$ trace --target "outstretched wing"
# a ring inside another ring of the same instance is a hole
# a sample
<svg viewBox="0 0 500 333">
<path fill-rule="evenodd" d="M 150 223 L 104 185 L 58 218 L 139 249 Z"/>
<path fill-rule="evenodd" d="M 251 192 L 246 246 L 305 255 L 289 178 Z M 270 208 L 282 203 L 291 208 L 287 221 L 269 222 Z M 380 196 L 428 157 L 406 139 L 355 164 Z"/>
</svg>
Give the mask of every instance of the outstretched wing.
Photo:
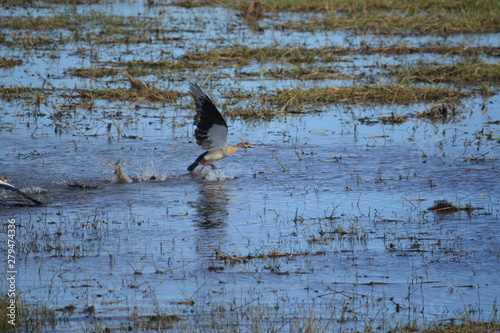
<svg viewBox="0 0 500 333">
<path fill-rule="evenodd" d="M 196 143 L 205 150 L 210 151 L 227 148 L 227 142 L 228 128 L 224 119 L 210 99 L 201 89 L 196 83 L 190 83 L 190 92 L 196 104 L 196 115 L 194 119 L 194 123 L 197 127 L 195 133 Z"/>
<path fill-rule="evenodd" d="M 42 205 L 43 203 L 33 198 L 20 190 L 16 188 L 12 185 L 4 181 L 0 180 L 0 188 L 2 188 L 13 191 L 30 200 L 34 203 L 38 205 Z"/>
</svg>

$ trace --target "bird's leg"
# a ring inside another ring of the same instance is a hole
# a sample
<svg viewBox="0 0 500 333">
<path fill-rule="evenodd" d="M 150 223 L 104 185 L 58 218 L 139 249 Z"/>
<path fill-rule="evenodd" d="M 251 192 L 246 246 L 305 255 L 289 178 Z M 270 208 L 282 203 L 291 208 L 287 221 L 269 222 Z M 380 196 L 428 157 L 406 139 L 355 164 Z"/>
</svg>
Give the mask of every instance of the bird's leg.
<svg viewBox="0 0 500 333">
<path fill-rule="evenodd" d="M 214 163 L 210 163 L 204 162 L 201 164 L 204 166 L 208 165 L 212 167 L 210 168 L 214 169 L 212 170 L 217 169 L 216 165 Z"/>
</svg>

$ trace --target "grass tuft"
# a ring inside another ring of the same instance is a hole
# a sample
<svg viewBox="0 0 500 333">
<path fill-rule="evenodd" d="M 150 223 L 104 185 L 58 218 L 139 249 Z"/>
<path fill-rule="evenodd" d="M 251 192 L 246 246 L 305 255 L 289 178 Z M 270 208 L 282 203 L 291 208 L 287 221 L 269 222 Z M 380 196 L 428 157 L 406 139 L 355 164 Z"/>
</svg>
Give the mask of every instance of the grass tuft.
<svg viewBox="0 0 500 333">
<path fill-rule="evenodd" d="M 12 319 L 7 315 L 12 314 L 7 306 L 11 306 L 11 298 L 8 298 L 6 294 L 0 301 L 0 331 L 5 331 L 9 332 L 13 331 L 38 332 L 47 326 L 54 326 L 56 323 L 56 319 L 55 312 L 43 306 L 31 305 L 24 303 L 20 298 L 15 298 L 15 311 L 14 327 L 12 324 Z"/>
<path fill-rule="evenodd" d="M 241 65 L 249 64 L 251 60 L 263 62 L 277 61 L 293 63 L 312 63 L 318 61 L 329 62 L 344 61 L 335 54 L 335 49 L 323 48 L 312 49 L 301 47 L 282 48 L 274 47 L 255 48 L 239 45 L 231 48 L 221 49 L 214 49 L 207 52 L 195 52 L 185 55 L 180 59 L 191 61 L 201 61 L 216 64 L 227 62 L 236 62 Z"/>
<path fill-rule="evenodd" d="M 7 58 L 3 57 L 5 58 L 0 59 L 0 68 L 10 68 L 21 65 L 22 64 L 22 60 L 16 59 Z"/>
<path fill-rule="evenodd" d="M 302 21 L 290 21 L 276 26 L 283 29 L 314 30 L 351 30 L 381 34 L 418 34 L 445 35 L 463 33 L 494 33 L 499 32 L 500 22 L 500 5 L 498 1 L 492 0 L 440 0 L 436 1 L 426 0 L 422 1 L 408 0 L 397 1 L 387 0 L 356 1 L 346 0 L 327 1 L 323 0 L 261 0 L 260 3 L 264 13 L 270 16 L 275 12 L 291 11 L 296 12 L 314 12 L 322 14 L 316 18 Z M 206 5 L 223 5 L 243 11 L 248 7 L 249 2 L 244 0 L 194 1 L 181 0 L 173 4 L 188 7 Z"/>
<path fill-rule="evenodd" d="M 496 83 L 500 82 L 500 63 L 475 63 L 471 64 L 465 63 L 460 64 L 435 66 L 421 66 L 412 68 L 399 73 L 403 77 L 401 82 L 413 82 L 417 81 L 430 83 L 432 84 L 446 82 L 456 82 L 482 84 L 486 82 L 492 83 Z"/>
<path fill-rule="evenodd" d="M 345 87 L 313 88 L 305 90 L 296 88 L 280 90 L 277 91 L 276 95 L 263 98 L 265 102 L 287 110 L 290 109 L 300 109 L 305 106 L 341 103 L 358 104 L 366 104 L 375 103 L 388 104 L 393 103 L 400 104 L 404 104 L 429 101 L 443 101 L 454 100 L 468 96 L 468 94 L 462 92 L 446 89 L 427 87 L 414 87 L 390 85 L 384 85 L 382 86 L 367 86 Z"/>
</svg>

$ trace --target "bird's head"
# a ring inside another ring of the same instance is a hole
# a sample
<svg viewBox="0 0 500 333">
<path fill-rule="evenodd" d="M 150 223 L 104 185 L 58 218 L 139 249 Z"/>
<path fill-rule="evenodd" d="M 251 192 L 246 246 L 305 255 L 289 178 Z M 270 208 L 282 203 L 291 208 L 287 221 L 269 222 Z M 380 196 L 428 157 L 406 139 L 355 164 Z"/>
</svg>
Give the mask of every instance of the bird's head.
<svg viewBox="0 0 500 333">
<path fill-rule="evenodd" d="M 248 142 L 244 141 L 240 143 L 237 146 L 240 148 L 253 148 L 255 147 Z"/>
</svg>

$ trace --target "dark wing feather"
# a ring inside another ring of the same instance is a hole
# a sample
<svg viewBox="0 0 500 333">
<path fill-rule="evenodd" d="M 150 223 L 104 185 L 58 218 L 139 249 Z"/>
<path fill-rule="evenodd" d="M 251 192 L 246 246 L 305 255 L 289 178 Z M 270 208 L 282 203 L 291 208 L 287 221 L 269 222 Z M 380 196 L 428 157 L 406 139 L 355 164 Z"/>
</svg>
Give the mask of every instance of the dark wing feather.
<svg viewBox="0 0 500 333">
<path fill-rule="evenodd" d="M 226 122 L 220 113 L 210 99 L 201 89 L 196 83 L 190 83 L 190 93 L 195 101 L 196 109 L 196 115 L 193 123 L 197 126 L 195 133 L 196 143 L 204 149 L 209 151 L 227 148 L 227 138 L 228 130 Z"/>
</svg>

